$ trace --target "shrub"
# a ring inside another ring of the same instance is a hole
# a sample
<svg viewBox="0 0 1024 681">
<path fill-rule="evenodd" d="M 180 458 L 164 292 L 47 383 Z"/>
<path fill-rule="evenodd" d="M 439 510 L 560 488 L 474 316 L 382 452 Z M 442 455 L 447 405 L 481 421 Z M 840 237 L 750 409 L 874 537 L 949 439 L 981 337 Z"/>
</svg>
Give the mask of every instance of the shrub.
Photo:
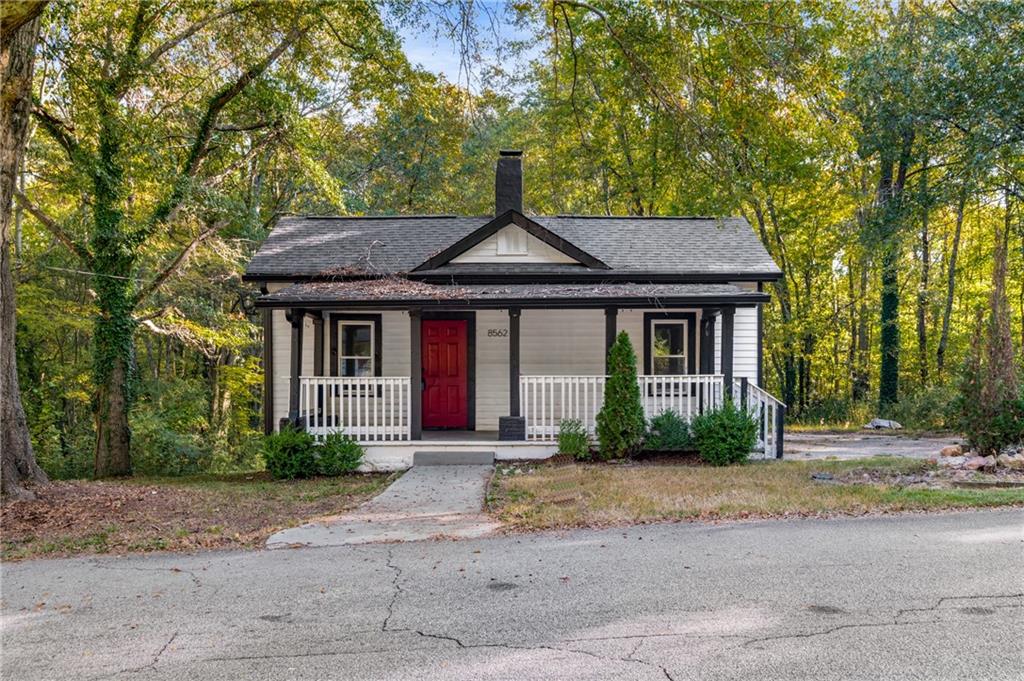
<svg viewBox="0 0 1024 681">
<path fill-rule="evenodd" d="M 314 452 L 315 441 L 312 435 L 307 432 L 290 427 L 283 427 L 279 432 L 266 436 L 263 440 L 263 455 L 267 470 L 275 479 L 309 478 L 317 473 L 317 462 Z"/>
<path fill-rule="evenodd" d="M 362 462 L 364 451 L 363 447 L 354 438 L 342 433 L 328 434 L 317 449 L 318 469 L 322 475 L 335 476 L 354 471 Z"/>
<path fill-rule="evenodd" d="M 627 333 L 623 331 L 619 333 L 609 352 L 609 376 L 605 385 L 603 405 L 596 418 L 600 458 L 604 460 L 621 457 L 634 453 L 642 445 L 646 424 L 636 374 L 636 356 Z"/>
<path fill-rule="evenodd" d="M 591 456 L 589 438 L 581 421 L 577 419 L 565 419 L 560 422 L 558 438 L 559 453 L 570 455 L 576 460 L 589 460 Z"/>
<path fill-rule="evenodd" d="M 691 444 L 690 428 L 687 422 L 673 410 L 667 410 L 651 419 L 644 445 L 646 449 L 657 451 L 681 451 L 689 448 Z"/>
<path fill-rule="evenodd" d="M 722 408 L 702 414 L 694 418 L 690 426 L 693 444 L 704 462 L 718 466 L 745 462 L 756 441 L 757 431 L 757 423 L 749 413 L 733 405 L 732 400 L 727 400 Z"/>
</svg>

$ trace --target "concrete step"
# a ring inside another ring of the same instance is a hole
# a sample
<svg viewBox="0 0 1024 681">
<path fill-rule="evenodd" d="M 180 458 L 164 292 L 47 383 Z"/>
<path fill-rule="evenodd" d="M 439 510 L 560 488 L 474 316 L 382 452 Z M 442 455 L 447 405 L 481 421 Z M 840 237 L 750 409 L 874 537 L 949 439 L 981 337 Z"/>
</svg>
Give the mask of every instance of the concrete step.
<svg viewBox="0 0 1024 681">
<path fill-rule="evenodd" d="M 458 465 L 493 465 L 495 458 L 494 451 L 416 451 L 413 456 L 413 466 Z"/>
</svg>

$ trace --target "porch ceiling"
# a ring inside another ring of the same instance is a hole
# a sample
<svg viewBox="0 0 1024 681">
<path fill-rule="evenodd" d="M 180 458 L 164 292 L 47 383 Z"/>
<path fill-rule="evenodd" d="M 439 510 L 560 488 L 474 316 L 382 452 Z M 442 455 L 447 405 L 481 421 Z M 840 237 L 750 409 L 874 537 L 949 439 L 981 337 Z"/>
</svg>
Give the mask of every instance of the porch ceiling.
<svg viewBox="0 0 1024 681">
<path fill-rule="evenodd" d="M 730 305 L 752 305 L 769 301 L 768 294 L 744 289 L 731 284 L 661 284 L 627 283 L 448 285 L 438 285 L 394 277 L 380 279 L 298 283 L 258 299 L 257 306 L 275 308 L 382 307 L 397 308 L 443 306 L 480 308 L 531 307 L 582 307 L 631 306 L 640 307 Z"/>
</svg>

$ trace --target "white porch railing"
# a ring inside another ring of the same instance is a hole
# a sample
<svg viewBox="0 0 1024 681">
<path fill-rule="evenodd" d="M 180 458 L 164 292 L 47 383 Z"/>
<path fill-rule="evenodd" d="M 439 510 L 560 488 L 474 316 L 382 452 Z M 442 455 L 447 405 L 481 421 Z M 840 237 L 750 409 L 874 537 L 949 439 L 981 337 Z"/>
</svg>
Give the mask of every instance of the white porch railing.
<svg viewBox="0 0 1024 681">
<path fill-rule="evenodd" d="M 733 380 L 733 398 L 735 405 L 744 406 L 758 424 L 758 434 L 755 446 L 755 452 L 760 454 L 763 458 L 772 458 L 781 457 L 782 432 L 785 406 L 782 402 L 757 385 L 739 380 Z"/>
<path fill-rule="evenodd" d="M 330 433 L 342 431 L 362 442 L 410 440 L 411 391 L 409 377 L 340 377 L 300 376 L 299 413 L 305 420 L 306 429 L 319 439 Z"/>
<path fill-rule="evenodd" d="M 520 376 L 520 388 L 521 412 L 526 420 L 527 439 L 540 440 L 557 440 L 561 420 L 578 419 L 591 436 L 596 432 L 596 417 L 603 403 L 606 376 Z M 638 376 L 642 401 L 647 419 L 669 410 L 674 411 L 687 420 L 704 411 L 718 408 L 723 402 L 724 375 L 689 375 L 655 376 Z"/>
</svg>

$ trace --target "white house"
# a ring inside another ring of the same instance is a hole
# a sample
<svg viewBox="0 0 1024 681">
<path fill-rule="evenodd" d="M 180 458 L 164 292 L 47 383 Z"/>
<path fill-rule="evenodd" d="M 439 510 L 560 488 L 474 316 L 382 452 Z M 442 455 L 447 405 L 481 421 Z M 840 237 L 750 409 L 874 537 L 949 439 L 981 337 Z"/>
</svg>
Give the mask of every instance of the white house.
<svg viewBox="0 0 1024 681">
<path fill-rule="evenodd" d="M 759 448 L 766 456 L 781 453 L 783 407 L 762 386 L 762 307 L 769 299 L 763 285 L 779 278 L 781 272 L 743 218 L 600 216 L 528 216 L 523 213 L 521 154 L 503 151 L 497 163 L 495 216 L 282 217 L 250 263 L 244 278 L 259 283 L 263 294 L 256 303 L 264 312 L 265 427 L 268 432 L 289 420 L 320 435 L 341 428 L 366 444 L 368 464 L 383 467 L 407 465 L 416 451 L 449 452 L 486 450 L 503 459 L 550 456 L 561 419 L 578 418 L 593 433 L 595 416 L 601 405 L 607 350 L 618 332 L 627 331 L 636 351 L 644 407 L 650 416 L 670 408 L 687 417 L 719 404 L 728 395 L 755 413 L 761 424 Z"/>
</svg>

